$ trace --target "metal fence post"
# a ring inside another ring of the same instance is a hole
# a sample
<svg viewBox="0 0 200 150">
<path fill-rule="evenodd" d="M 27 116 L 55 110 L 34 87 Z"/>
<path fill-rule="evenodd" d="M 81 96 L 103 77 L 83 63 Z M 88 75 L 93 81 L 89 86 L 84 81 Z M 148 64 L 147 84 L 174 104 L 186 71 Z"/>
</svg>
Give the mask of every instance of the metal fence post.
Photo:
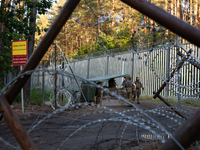
<svg viewBox="0 0 200 150">
<path fill-rule="evenodd" d="M 176 73 L 178 73 L 178 90 L 177 88 L 178 92 L 178 106 L 180 110 L 181 108 L 181 95 L 180 94 L 181 90 L 180 86 L 181 82 L 180 76 L 181 70 L 180 70 Z M 177 34 L 176 39 L 177 37 L 176 44 L 176 54 L 177 62 L 177 66 L 178 68 L 178 64 L 180 60 L 179 57 L 178 53 L 179 51 L 179 37 Z"/>
<path fill-rule="evenodd" d="M 134 53 L 132 53 L 132 57 L 131 66 L 131 77 L 134 82 L 134 73 L 133 75 L 134 67 Z"/>
<path fill-rule="evenodd" d="M 42 92 L 43 102 L 43 106 L 44 104 L 44 86 L 45 82 L 44 71 L 42 71 Z M 44 60 L 42 63 L 42 70 L 44 67 Z"/>
<path fill-rule="evenodd" d="M 90 68 L 89 70 L 90 66 L 90 59 L 88 59 L 88 60 L 87 73 L 87 79 L 89 79 L 89 72 Z"/>
<path fill-rule="evenodd" d="M 64 75 L 62 73 L 62 91 L 64 87 Z M 62 69 L 64 72 L 64 56 L 62 61 L 63 61 L 61 64 L 62 66 Z M 63 91 L 62 93 L 62 103 L 63 101 Z M 64 55 L 65 57 L 65 54 Z"/>
<path fill-rule="evenodd" d="M 165 70 L 166 68 L 165 73 L 166 71 L 165 75 L 165 78 L 168 79 L 170 75 L 170 46 L 166 51 L 166 56 L 165 57 L 166 61 L 166 65 Z M 169 85 L 168 82 L 165 88 L 165 97 L 168 97 L 169 95 Z"/>
<path fill-rule="evenodd" d="M 108 71 L 109 63 L 109 56 L 107 56 L 106 59 L 106 68 L 105 75 L 108 75 Z"/>
<path fill-rule="evenodd" d="M 54 95 L 55 105 L 55 109 L 57 109 L 57 104 L 56 100 L 57 96 L 57 79 L 56 66 L 56 54 L 57 56 L 56 51 L 56 43 L 55 45 L 55 59 L 54 57 L 55 61 L 55 84 Z"/>
<path fill-rule="evenodd" d="M 109 56 L 107 56 L 106 59 L 106 68 L 105 75 L 108 75 L 109 63 Z M 105 85 L 108 86 L 108 82 L 107 81 Z"/>
</svg>

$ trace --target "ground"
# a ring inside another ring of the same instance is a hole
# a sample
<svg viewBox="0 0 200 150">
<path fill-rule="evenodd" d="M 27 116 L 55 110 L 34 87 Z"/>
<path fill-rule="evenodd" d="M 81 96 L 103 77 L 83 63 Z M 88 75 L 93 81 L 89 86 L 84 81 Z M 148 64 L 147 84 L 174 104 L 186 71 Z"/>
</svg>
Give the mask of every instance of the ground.
<svg viewBox="0 0 200 150">
<path fill-rule="evenodd" d="M 83 149 L 94 150 L 117 150 L 121 148 L 123 150 L 129 149 L 130 150 L 140 150 L 138 149 L 146 150 L 157 149 L 162 143 L 150 132 L 142 127 L 135 126 L 134 124 L 128 123 L 126 117 L 121 116 L 122 113 L 128 116 L 133 116 L 141 122 L 145 122 L 145 125 L 149 126 L 160 135 L 167 140 L 168 135 L 164 133 L 155 126 L 152 126 L 152 122 L 146 117 L 133 107 L 123 106 L 110 106 L 106 108 L 113 110 L 108 110 L 104 108 L 91 105 L 74 107 L 55 113 L 48 117 L 45 117 L 55 111 L 51 107 L 31 105 L 25 107 L 25 113 L 22 113 L 20 103 L 14 103 L 14 110 L 27 131 L 33 127 L 33 130 L 29 134 L 39 149 L 52 150 L 58 149 L 69 150 Z M 184 122 L 177 116 L 171 114 L 172 110 L 166 108 L 166 104 L 143 100 L 140 100 L 140 104 L 135 104 L 140 108 L 157 121 L 159 122 L 172 133 L 180 126 L 173 120 L 177 119 L 177 121 Z M 5 141 L 15 147 L 18 145 L 15 139 L 4 120 L 3 118 L 0 122 L 0 136 Z M 187 106 L 183 106 L 182 108 L 187 112 L 182 112 L 185 116 L 189 117 L 193 115 L 198 108 Z M 12 148 L 0 140 L 0 147 L 4 150 L 11 150 Z M 166 119 L 168 114 L 172 119 Z M 154 109 L 159 113 L 152 113 Z M 195 149 L 193 146 L 189 149 Z M 37 123 L 42 120 L 40 124 Z M 135 123 L 138 121 L 131 121 Z"/>
</svg>

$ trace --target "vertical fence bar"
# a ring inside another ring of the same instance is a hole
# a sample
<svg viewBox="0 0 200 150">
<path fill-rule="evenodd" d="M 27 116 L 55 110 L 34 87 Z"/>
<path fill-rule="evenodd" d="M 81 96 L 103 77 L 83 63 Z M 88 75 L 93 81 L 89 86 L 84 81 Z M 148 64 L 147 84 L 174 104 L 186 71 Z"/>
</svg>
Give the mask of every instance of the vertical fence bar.
<svg viewBox="0 0 200 150">
<path fill-rule="evenodd" d="M 177 75 L 178 85 L 177 89 L 178 93 L 178 108 L 181 109 L 181 94 L 180 96 L 181 90 L 180 86 L 181 82 L 180 77 L 181 72 L 181 68 L 177 73 L 178 77 Z M 178 53 L 179 51 L 179 37 L 177 34 L 176 41 L 176 60 L 177 58 L 176 63 L 177 61 L 176 65 L 178 68 L 178 64 L 180 60 L 179 57 Z"/>
<path fill-rule="evenodd" d="M 105 75 L 108 75 L 109 74 L 108 70 L 109 72 L 109 56 L 106 56 L 106 68 Z M 105 85 L 108 86 L 108 82 L 107 81 Z"/>
<path fill-rule="evenodd" d="M 145 79 L 144 76 L 145 76 L 144 69 L 143 58 L 142 60 L 143 56 L 143 53 L 140 53 L 141 57 L 140 62 L 141 60 L 141 72 L 142 80 L 141 81 L 144 87 L 145 80 L 143 79 Z M 144 92 L 145 91 L 141 90 L 141 93 L 144 94 Z M 143 48 L 143 43 L 142 46 Z"/>
<path fill-rule="evenodd" d="M 166 58 L 166 63 L 165 70 L 166 68 L 165 73 L 166 71 L 165 75 L 165 79 L 167 79 L 170 75 L 170 46 L 166 51 L 166 55 L 165 60 Z M 168 97 L 169 95 L 169 84 L 167 84 L 165 88 L 165 97 Z"/>
<path fill-rule="evenodd" d="M 134 73 L 133 75 L 134 67 L 134 53 L 132 51 L 131 56 L 131 77 L 134 82 Z"/>
<path fill-rule="evenodd" d="M 89 77 L 90 65 L 90 59 L 88 58 L 87 73 L 87 79 L 89 79 L 90 75 Z"/>
<path fill-rule="evenodd" d="M 65 86 L 64 83 L 64 75 L 62 73 L 62 91 L 64 87 Z M 64 72 L 64 64 L 65 66 L 64 62 L 64 58 L 63 56 L 62 62 L 61 66 L 62 64 L 62 69 Z M 62 103 L 63 101 L 63 91 L 62 93 Z M 64 55 L 65 57 L 65 54 Z"/>
<path fill-rule="evenodd" d="M 23 87 L 21 89 L 21 97 L 22 109 L 22 113 L 24 113 L 24 100 Z M 24 67 L 20 66 L 20 70 L 22 71 L 22 68 Z"/>
<path fill-rule="evenodd" d="M 106 59 L 106 68 L 105 75 L 108 75 L 109 63 L 109 56 L 107 56 Z"/>
<path fill-rule="evenodd" d="M 45 82 L 44 71 L 42 71 L 42 92 L 43 102 L 43 106 L 45 102 L 44 101 L 44 86 Z M 42 61 L 42 69 L 44 69 L 44 61 Z"/>
<path fill-rule="evenodd" d="M 57 56 L 56 47 L 56 43 L 55 45 L 55 58 L 54 56 L 55 62 L 55 82 L 54 95 L 55 105 L 55 109 L 57 109 L 57 99 L 56 101 L 57 97 L 57 79 L 56 66 L 56 54 Z"/>
</svg>

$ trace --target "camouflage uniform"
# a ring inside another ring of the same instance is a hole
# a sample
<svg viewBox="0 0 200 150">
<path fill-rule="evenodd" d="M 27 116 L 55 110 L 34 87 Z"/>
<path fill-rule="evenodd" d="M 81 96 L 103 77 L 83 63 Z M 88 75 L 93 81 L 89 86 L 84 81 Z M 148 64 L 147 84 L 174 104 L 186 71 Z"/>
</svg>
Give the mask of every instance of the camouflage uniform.
<svg viewBox="0 0 200 150">
<path fill-rule="evenodd" d="M 117 95 L 118 93 L 118 89 L 116 87 L 116 83 L 114 78 L 113 78 L 108 81 L 109 85 L 109 88 L 110 92 L 114 92 L 112 91 L 116 92 Z M 111 95 L 110 94 L 110 96 L 111 96 Z"/>
<path fill-rule="evenodd" d="M 102 105 L 102 94 L 103 90 L 100 88 L 96 88 L 96 94 L 95 92 L 96 100 L 96 104 L 98 104 Z M 103 82 L 98 82 L 100 83 L 96 83 L 99 85 L 103 86 Z"/>
<path fill-rule="evenodd" d="M 137 103 L 139 103 L 139 97 L 141 93 L 141 88 L 144 90 L 142 83 L 139 81 L 135 81 L 136 88 L 135 92 L 135 96 L 133 97 L 137 97 Z"/>
<path fill-rule="evenodd" d="M 133 82 L 129 80 L 129 82 L 128 80 L 125 84 L 125 86 L 127 93 L 127 97 L 131 103 L 133 102 L 132 99 L 132 94 Z"/>
</svg>

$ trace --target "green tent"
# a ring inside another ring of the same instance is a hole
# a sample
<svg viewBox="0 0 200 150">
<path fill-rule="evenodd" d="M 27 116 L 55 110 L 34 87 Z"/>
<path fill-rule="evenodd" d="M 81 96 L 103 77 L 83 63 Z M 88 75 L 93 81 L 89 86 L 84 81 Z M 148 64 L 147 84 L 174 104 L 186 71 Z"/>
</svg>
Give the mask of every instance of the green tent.
<svg viewBox="0 0 200 150">
<path fill-rule="evenodd" d="M 94 101 L 94 97 L 96 92 L 96 87 L 93 85 L 87 82 L 85 84 L 84 81 L 81 85 L 83 94 L 84 94 L 86 99 L 90 102 L 93 102 Z M 113 78 L 128 77 L 129 77 L 129 74 L 117 75 L 111 75 L 113 74 L 94 78 L 88 79 L 86 79 L 90 82 L 105 82 Z M 84 100 L 83 97 L 80 99 Z"/>
</svg>

